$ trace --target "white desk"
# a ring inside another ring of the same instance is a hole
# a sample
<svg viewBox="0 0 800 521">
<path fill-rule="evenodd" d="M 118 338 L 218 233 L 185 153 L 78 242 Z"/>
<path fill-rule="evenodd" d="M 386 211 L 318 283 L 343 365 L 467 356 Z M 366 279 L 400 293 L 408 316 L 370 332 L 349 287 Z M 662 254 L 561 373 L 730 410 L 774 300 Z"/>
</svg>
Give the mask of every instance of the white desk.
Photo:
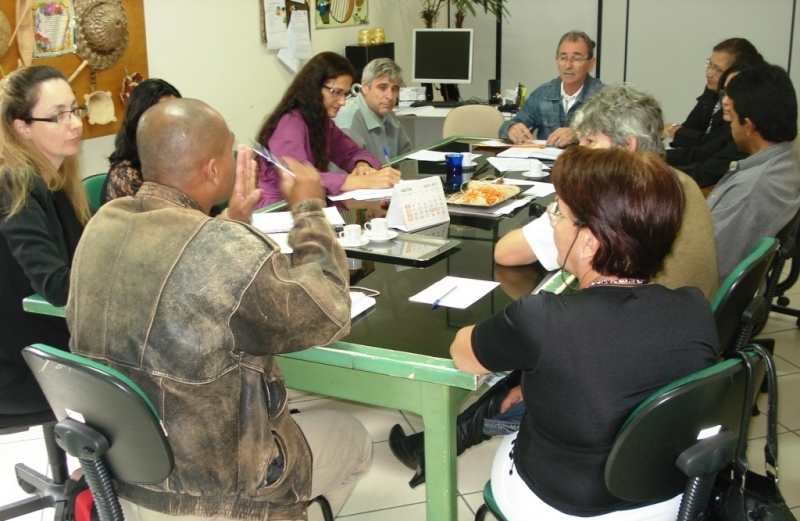
<svg viewBox="0 0 800 521">
<path fill-rule="evenodd" d="M 444 120 L 453 108 L 429 108 L 421 114 L 415 115 L 408 115 L 403 113 L 407 111 L 413 111 L 416 109 L 406 108 L 396 109 L 396 115 L 403 126 L 415 150 L 420 148 L 427 144 L 441 140 L 442 138 Z"/>
<path fill-rule="evenodd" d="M 443 108 L 419 107 L 415 109 L 409 108 L 396 108 L 395 113 L 398 119 L 403 126 L 415 150 L 423 147 L 427 144 L 441 140 L 443 136 L 443 127 L 445 118 L 453 108 Z M 409 111 L 418 111 L 419 113 L 415 115 L 405 114 Z M 511 114 L 503 113 L 506 120 L 511 119 Z"/>
</svg>

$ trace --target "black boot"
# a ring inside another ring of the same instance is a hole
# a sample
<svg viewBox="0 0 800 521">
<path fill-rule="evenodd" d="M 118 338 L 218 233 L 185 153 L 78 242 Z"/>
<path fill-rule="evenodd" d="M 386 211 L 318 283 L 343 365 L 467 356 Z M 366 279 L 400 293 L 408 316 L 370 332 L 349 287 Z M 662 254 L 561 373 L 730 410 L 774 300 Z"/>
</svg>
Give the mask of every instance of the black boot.
<svg viewBox="0 0 800 521">
<path fill-rule="evenodd" d="M 473 404 L 457 416 L 456 428 L 457 456 L 462 454 L 465 450 L 491 438 L 483 433 L 484 418 L 489 418 L 499 413 L 500 405 L 511 389 L 519 385 L 521 380 L 521 372 L 515 371 L 489 389 Z M 390 431 L 389 445 L 392 452 L 403 464 L 416 472 L 409 484 L 412 489 L 425 482 L 424 453 L 424 433 L 418 433 L 406 436 L 401 426 L 397 424 Z"/>
</svg>

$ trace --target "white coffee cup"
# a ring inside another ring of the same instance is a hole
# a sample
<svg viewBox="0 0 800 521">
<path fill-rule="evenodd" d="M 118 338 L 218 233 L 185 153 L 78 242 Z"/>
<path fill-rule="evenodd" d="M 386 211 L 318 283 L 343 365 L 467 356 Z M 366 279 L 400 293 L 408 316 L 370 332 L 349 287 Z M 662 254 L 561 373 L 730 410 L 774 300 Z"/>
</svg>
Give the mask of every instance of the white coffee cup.
<svg viewBox="0 0 800 521">
<path fill-rule="evenodd" d="M 370 236 L 372 239 L 381 240 L 388 238 L 388 219 L 384 218 L 375 218 L 365 224 L 365 228 L 370 232 Z"/>
<path fill-rule="evenodd" d="M 531 162 L 527 176 L 532 177 L 542 177 L 544 176 L 542 164 L 539 160 L 531 160 Z"/>
<path fill-rule="evenodd" d="M 361 246 L 361 226 L 357 224 L 352 224 L 350 225 L 345 225 L 342 232 L 339 232 L 339 236 L 342 240 L 343 244 L 347 246 Z"/>
</svg>

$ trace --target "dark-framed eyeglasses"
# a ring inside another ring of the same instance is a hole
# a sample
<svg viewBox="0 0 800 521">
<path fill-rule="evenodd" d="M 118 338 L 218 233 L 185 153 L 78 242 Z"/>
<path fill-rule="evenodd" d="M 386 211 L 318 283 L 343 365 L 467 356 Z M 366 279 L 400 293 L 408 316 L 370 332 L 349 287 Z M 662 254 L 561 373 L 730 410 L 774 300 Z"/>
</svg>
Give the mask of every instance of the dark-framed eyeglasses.
<svg viewBox="0 0 800 521">
<path fill-rule="evenodd" d="M 560 211 L 558 198 L 556 198 L 547 206 L 546 211 L 551 223 L 551 225 L 555 225 L 559 218 L 564 218 L 572 221 L 575 226 L 581 226 L 581 222 L 577 219 L 563 215 Z"/>
<path fill-rule="evenodd" d="M 726 71 L 722 69 L 712 63 L 710 59 L 707 59 L 705 63 L 706 65 L 706 70 L 712 70 L 712 72 L 716 75 L 720 75 Z"/>
<path fill-rule="evenodd" d="M 323 84 L 323 88 L 328 90 L 331 95 L 335 98 L 346 98 L 347 95 L 349 91 L 347 91 L 337 88 L 333 88 Z"/>
<path fill-rule="evenodd" d="M 24 120 L 27 124 L 35 121 L 65 124 L 67 122 L 72 114 L 79 119 L 86 117 L 88 113 L 88 108 L 85 104 L 66 111 L 61 112 L 47 118 L 43 118 L 29 117 Z"/>
</svg>

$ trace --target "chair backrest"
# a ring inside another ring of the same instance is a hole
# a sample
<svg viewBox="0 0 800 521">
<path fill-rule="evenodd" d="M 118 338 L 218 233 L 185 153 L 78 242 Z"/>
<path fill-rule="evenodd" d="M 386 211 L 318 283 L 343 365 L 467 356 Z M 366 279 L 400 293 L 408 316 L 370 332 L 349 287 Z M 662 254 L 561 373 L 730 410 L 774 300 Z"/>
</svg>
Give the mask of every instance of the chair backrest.
<svg viewBox="0 0 800 521">
<path fill-rule="evenodd" d="M 107 177 L 107 173 L 101 173 L 84 178 L 82 181 L 83 186 L 87 196 L 90 210 L 92 214 L 96 213 L 100 206 L 102 189 Z"/>
<path fill-rule="evenodd" d="M 621 429 L 606 463 L 605 480 L 608 490 L 616 496 L 629 501 L 662 501 L 675 496 L 683 491 L 688 478 L 675 464 L 681 453 L 696 443 L 700 432 L 719 425 L 738 435 L 746 392 L 747 374 L 743 362 L 737 358 L 724 361 L 681 379 L 658 390 L 633 411 Z"/>
<path fill-rule="evenodd" d="M 732 348 L 740 332 L 741 323 L 743 314 L 761 289 L 766 280 L 767 274 L 778 246 L 778 241 L 773 238 L 763 238 L 756 245 L 748 257 L 738 264 L 721 285 L 712 304 L 720 342 L 720 352 L 723 353 Z"/>
<path fill-rule="evenodd" d="M 23 348 L 23 355 L 44 393 L 58 421 L 68 418 L 83 423 L 101 433 L 111 444 L 106 456 L 106 463 L 112 476 L 125 482 L 147 484 L 161 482 L 170 475 L 173 465 L 173 455 L 155 407 L 137 385 L 120 372 L 83 357 L 40 344 Z"/>
<path fill-rule="evenodd" d="M 442 137 L 459 136 L 496 138 L 500 127 L 504 122 L 504 117 L 496 108 L 486 105 L 466 105 L 452 109 L 444 120 Z"/>
</svg>

